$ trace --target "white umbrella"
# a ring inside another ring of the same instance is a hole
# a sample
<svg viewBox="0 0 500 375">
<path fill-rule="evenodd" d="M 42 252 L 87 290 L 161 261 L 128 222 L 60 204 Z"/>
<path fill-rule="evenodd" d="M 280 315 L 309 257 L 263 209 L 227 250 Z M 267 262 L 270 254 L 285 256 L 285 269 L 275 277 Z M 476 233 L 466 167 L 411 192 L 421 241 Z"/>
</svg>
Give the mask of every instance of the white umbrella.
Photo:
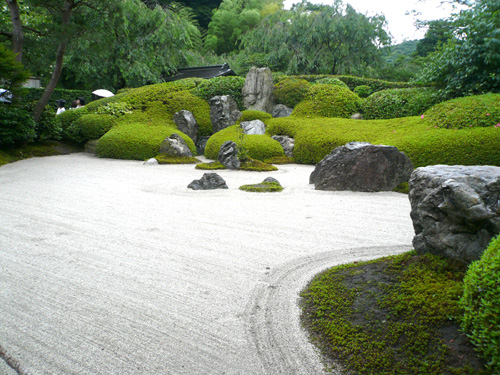
<svg viewBox="0 0 500 375">
<path fill-rule="evenodd" d="M 111 92 L 107 90 L 103 89 L 99 89 L 92 92 L 92 94 L 93 94 L 100 97 L 105 98 L 114 96 L 115 95 Z"/>
<path fill-rule="evenodd" d="M 0 102 L 7 103 L 11 103 L 12 95 L 13 94 L 9 91 L 4 89 L 0 89 Z"/>
</svg>

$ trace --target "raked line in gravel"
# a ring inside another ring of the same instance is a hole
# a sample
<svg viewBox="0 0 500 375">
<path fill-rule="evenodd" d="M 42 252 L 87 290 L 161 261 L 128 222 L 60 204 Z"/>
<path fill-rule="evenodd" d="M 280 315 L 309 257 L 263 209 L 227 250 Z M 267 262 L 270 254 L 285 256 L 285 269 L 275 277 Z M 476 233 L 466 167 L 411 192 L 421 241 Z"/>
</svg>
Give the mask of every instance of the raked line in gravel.
<svg viewBox="0 0 500 375">
<path fill-rule="evenodd" d="M 300 165 L 279 166 L 279 171 L 270 173 L 217 171 L 227 182 L 229 190 L 193 191 L 186 188 L 189 183 L 204 174 L 192 165 L 146 166 L 141 162 L 100 159 L 83 153 L 21 161 L 0 167 L 0 347 L 1 355 L 22 374 L 90 374 L 94 375 L 179 374 L 318 374 L 324 372 L 320 357 L 300 325 L 298 301 L 300 291 L 317 272 L 338 264 L 409 251 L 413 234 L 408 197 L 397 193 L 317 192 L 308 182 L 313 167 Z M 277 178 L 286 189 L 281 193 L 250 193 L 237 190 L 240 185 L 260 182 L 268 175 Z"/>
</svg>

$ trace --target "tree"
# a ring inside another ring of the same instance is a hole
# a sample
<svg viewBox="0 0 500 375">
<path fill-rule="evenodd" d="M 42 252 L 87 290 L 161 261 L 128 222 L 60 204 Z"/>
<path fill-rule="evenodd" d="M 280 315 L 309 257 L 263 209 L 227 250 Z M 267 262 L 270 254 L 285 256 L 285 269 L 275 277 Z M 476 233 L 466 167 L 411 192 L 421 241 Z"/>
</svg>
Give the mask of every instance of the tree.
<svg viewBox="0 0 500 375">
<path fill-rule="evenodd" d="M 267 55 L 266 62 L 271 68 L 291 74 L 326 74 L 357 73 L 367 65 L 376 65 L 382 61 L 382 53 L 379 47 L 390 43 L 390 39 L 384 29 L 385 20 L 383 16 L 368 17 L 355 11 L 350 5 L 344 7 L 341 1 L 336 1 L 332 6 L 320 5 L 311 6 L 306 2 L 296 7 L 291 11 L 281 11 L 263 20 L 258 26 L 243 37 L 243 44 L 246 54 Z"/>
<path fill-rule="evenodd" d="M 17 61 L 17 57 L 15 53 L 6 48 L 3 44 L 0 44 L 0 75 L 2 83 L 6 89 L 10 91 L 15 95 L 18 88 L 21 84 L 29 78 L 29 72 L 25 70 L 22 64 Z"/>
<path fill-rule="evenodd" d="M 438 47 L 445 44 L 452 36 L 452 26 L 448 20 L 435 20 L 425 23 L 428 25 L 428 29 L 423 39 L 419 40 L 416 47 L 416 53 L 418 56 L 425 57 L 430 53 L 435 51 Z"/>
</svg>

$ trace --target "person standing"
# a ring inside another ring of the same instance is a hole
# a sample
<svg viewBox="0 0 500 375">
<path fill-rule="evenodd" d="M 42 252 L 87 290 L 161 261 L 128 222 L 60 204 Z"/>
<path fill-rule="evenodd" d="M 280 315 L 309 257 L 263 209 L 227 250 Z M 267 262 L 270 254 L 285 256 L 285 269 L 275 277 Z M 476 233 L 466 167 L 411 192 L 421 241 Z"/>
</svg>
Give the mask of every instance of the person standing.
<svg viewBox="0 0 500 375">
<path fill-rule="evenodd" d="M 77 100 L 77 107 L 75 108 L 81 108 L 85 106 L 85 102 L 86 103 L 84 98 L 83 97 L 79 97 Z"/>
<path fill-rule="evenodd" d="M 58 108 L 56 114 L 57 116 L 65 111 L 66 111 L 65 106 L 66 101 L 62 99 L 60 99 L 56 101 Z"/>
</svg>

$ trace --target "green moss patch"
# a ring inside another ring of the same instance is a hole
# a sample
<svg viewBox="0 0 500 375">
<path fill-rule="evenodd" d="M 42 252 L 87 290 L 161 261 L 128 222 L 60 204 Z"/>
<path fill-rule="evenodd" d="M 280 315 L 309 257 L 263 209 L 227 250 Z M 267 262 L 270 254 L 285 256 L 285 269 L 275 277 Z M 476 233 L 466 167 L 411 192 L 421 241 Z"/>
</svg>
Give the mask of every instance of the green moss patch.
<svg viewBox="0 0 500 375">
<path fill-rule="evenodd" d="M 271 182 L 262 182 L 264 183 L 257 184 L 243 185 L 239 187 L 239 189 L 244 191 L 251 192 L 280 192 L 284 189 L 283 188 L 280 184 Z"/>
<path fill-rule="evenodd" d="M 264 160 L 265 163 L 270 164 L 282 165 L 287 164 L 292 164 L 294 163 L 294 159 L 290 157 L 284 156 L 278 156 L 280 157 L 275 157 L 269 158 Z"/>
<path fill-rule="evenodd" d="M 67 130 L 67 134 L 71 141 L 81 144 L 93 139 L 98 139 L 108 132 L 113 126 L 115 122 L 115 116 L 104 114 L 84 114 L 71 124 Z"/>
<path fill-rule="evenodd" d="M 203 163 L 197 164 L 195 168 L 197 169 L 204 170 L 218 170 L 227 169 L 224 165 L 219 162 L 211 162 L 207 163 Z"/>
<path fill-rule="evenodd" d="M 268 113 L 260 111 L 254 110 L 246 110 L 242 111 L 242 116 L 239 120 L 240 123 L 243 122 L 247 121 L 260 120 L 264 122 L 265 120 L 273 118 L 272 117 L 272 115 Z"/>
<path fill-rule="evenodd" d="M 265 163 L 258 160 L 250 159 L 247 160 L 241 163 L 239 170 L 250 171 L 265 172 L 276 171 L 279 169 L 274 166 L 270 164 Z"/>
<path fill-rule="evenodd" d="M 380 259 L 375 261 L 339 266 L 318 275 L 302 293 L 302 319 L 305 326 L 311 333 L 313 340 L 332 363 L 338 362 L 348 373 L 389 375 L 404 374 L 412 375 L 465 374 L 484 374 L 484 364 L 479 360 L 467 338 L 460 333 L 458 323 L 461 312 L 458 302 L 461 294 L 465 269 L 457 264 L 430 254 L 421 255 L 411 252 L 402 255 Z"/>
<path fill-rule="evenodd" d="M 155 157 L 159 164 L 197 164 L 202 162 L 198 159 L 194 157 L 179 157 L 169 156 L 165 154 L 160 154 Z"/>
<path fill-rule="evenodd" d="M 306 80 L 287 77 L 281 80 L 277 83 L 274 86 L 273 96 L 277 103 L 283 104 L 291 108 L 293 108 L 303 100 L 306 96 L 309 91 L 310 85 Z"/>
<path fill-rule="evenodd" d="M 0 151 L 0 166 L 11 163 L 17 161 L 34 157 L 39 157 L 59 155 L 62 153 L 56 148 L 59 143 L 47 141 L 45 142 L 31 143 L 21 147 L 3 147 Z"/>
<path fill-rule="evenodd" d="M 400 184 L 393 189 L 394 192 L 398 192 L 404 194 L 409 194 L 409 186 L 408 182 L 404 182 Z"/>
</svg>

